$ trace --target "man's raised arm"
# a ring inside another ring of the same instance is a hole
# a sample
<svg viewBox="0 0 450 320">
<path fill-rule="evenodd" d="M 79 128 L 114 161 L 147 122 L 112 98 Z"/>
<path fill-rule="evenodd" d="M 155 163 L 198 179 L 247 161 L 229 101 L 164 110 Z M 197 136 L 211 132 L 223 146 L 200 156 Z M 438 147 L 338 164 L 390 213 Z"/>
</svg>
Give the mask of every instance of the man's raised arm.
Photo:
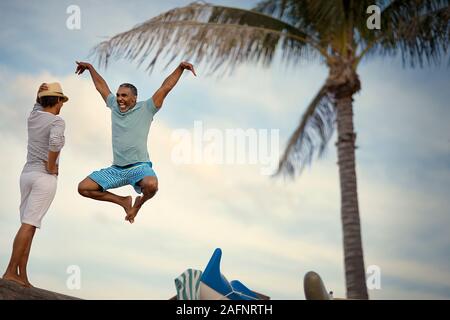
<svg viewBox="0 0 450 320">
<path fill-rule="evenodd" d="M 175 70 L 172 74 L 167 77 L 159 89 L 155 93 L 152 97 L 154 103 L 157 109 L 161 107 L 166 96 L 171 91 L 178 81 L 182 74 L 185 69 L 190 70 L 196 77 L 196 74 L 194 70 L 193 65 L 187 62 L 182 62 Z"/>
<path fill-rule="evenodd" d="M 97 72 L 93 66 L 89 63 L 76 61 L 77 65 L 77 68 L 75 72 L 79 75 L 83 73 L 86 69 L 89 70 L 92 79 L 98 92 L 100 93 L 105 102 L 106 102 L 108 96 L 111 92 L 106 82 Z"/>
</svg>

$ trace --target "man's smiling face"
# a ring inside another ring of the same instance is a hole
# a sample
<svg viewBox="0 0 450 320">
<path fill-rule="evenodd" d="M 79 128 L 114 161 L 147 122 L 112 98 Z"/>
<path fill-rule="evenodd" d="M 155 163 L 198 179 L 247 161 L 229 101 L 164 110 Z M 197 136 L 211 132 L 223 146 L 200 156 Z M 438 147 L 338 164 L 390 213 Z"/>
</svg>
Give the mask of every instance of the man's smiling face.
<svg viewBox="0 0 450 320">
<path fill-rule="evenodd" d="M 117 92 L 116 95 L 117 102 L 119 106 L 119 108 L 121 112 L 125 112 L 131 108 L 136 104 L 137 97 L 135 96 L 130 88 L 126 87 L 119 87 Z"/>
</svg>

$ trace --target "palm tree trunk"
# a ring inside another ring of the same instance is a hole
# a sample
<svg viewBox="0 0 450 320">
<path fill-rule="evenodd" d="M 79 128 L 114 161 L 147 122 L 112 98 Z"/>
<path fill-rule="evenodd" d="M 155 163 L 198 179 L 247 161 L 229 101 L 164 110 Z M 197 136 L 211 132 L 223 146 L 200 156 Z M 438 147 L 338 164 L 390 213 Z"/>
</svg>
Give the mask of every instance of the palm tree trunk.
<svg viewBox="0 0 450 320">
<path fill-rule="evenodd" d="M 356 135 L 353 130 L 353 117 L 352 94 L 336 99 L 337 125 L 338 138 L 337 145 L 341 193 L 341 215 L 343 231 L 343 238 L 347 294 L 347 298 L 352 299 L 368 299 L 361 235 L 361 230 L 358 204 L 356 174 L 355 163 L 355 145 Z"/>
</svg>

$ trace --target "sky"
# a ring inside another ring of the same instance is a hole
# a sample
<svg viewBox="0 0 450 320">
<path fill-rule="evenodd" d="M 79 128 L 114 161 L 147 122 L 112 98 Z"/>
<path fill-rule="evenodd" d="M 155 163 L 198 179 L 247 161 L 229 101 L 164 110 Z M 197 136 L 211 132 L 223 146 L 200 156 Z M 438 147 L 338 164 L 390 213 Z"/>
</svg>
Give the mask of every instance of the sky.
<svg viewBox="0 0 450 320">
<path fill-rule="evenodd" d="M 279 130 L 279 153 L 283 149 L 307 105 L 326 79 L 328 69 L 317 62 L 305 62 L 289 68 L 276 60 L 270 68 L 242 64 L 231 76 L 204 77 L 201 66 L 196 66 L 197 77 L 185 73 L 155 117 L 150 131 L 148 147 L 159 182 L 159 192 L 141 210 L 133 226 L 125 222 L 123 210 L 115 205 L 81 197 L 77 192 L 78 183 L 93 171 L 112 165 L 110 114 L 88 75 L 75 76 L 75 60 L 92 61 L 90 50 L 101 41 L 174 7 L 187 5 L 190 1 L 39 1 L 19 1 L 0 1 L 0 111 L 0 166 L 5 169 L 0 187 L 0 268 L 6 269 L 11 252 L 12 242 L 19 226 L 19 177 L 26 159 L 26 119 L 33 105 L 37 89 L 42 82 L 59 81 L 70 100 L 60 112 L 66 123 L 66 144 L 61 154 L 57 195 L 34 239 L 28 269 L 30 280 L 37 287 L 87 299 L 167 299 L 176 294 L 174 279 L 188 268 L 203 270 L 216 247 L 223 250 L 221 271 L 230 280 L 237 279 L 252 289 L 276 299 L 304 299 L 303 277 L 310 270 L 316 271 L 336 297 L 345 297 L 339 182 L 334 134 L 323 157 L 316 160 L 295 181 L 263 175 L 259 164 L 212 164 L 208 163 L 182 164 L 173 162 L 174 132 L 184 129 L 194 134 L 194 122 L 201 121 L 204 128 L 224 134 L 227 129 Z M 413 69 L 403 66 L 398 57 L 365 60 L 358 70 L 363 87 L 354 99 L 354 123 L 357 136 L 356 165 L 365 265 L 379 267 L 381 287 L 368 290 L 371 299 L 450 299 L 450 293 L 450 126 L 450 74 L 447 65 Z M 120 83 L 131 82 L 137 86 L 140 99 L 149 99 L 176 64 L 164 69 L 161 61 L 152 74 L 127 61 L 112 61 L 107 69 L 98 69 L 114 93 Z M 67 7 L 77 4 L 81 13 L 81 29 L 72 31 L 66 27 Z M 67 286 L 71 265 L 81 272 L 79 289 Z M 224 1 L 215 4 L 251 8 L 256 1 Z M 128 186 L 115 190 L 119 194 L 136 196 L 132 188 Z"/>
</svg>

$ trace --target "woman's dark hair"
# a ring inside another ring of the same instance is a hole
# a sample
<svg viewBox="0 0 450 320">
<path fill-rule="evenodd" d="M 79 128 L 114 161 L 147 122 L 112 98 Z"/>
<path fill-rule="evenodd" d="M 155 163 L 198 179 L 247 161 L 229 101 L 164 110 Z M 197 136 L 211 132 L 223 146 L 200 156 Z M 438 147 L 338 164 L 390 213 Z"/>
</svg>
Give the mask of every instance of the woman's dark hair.
<svg viewBox="0 0 450 320">
<path fill-rule="evenodd" d="M 51 107 L 55 105 L 59 102 L 61 98 L 56 96 L 45 96 L 40 98 L 40 103 L 44 108 L 49 107 Z"/>
</svg>

